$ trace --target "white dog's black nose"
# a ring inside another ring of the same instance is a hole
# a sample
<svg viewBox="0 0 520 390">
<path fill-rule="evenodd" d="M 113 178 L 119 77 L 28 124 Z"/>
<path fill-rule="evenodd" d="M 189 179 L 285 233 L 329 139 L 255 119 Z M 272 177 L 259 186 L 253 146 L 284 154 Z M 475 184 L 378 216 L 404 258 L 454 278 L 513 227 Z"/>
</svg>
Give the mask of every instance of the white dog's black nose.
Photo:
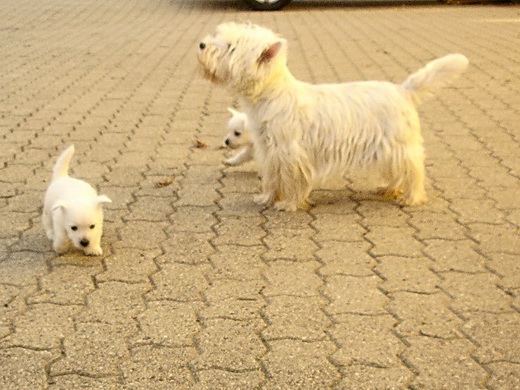
<svg viewBox="0 0 520 390">
<path fill-rule="evenodd" d="M 230 142 L 230 140 L 229 139 L 225 139 L 225 145 L 228 146 L 229 146 Z"/>
<path fill-rule="evenodd" d="M 206 48 L 206 44 L 203 42 L 202 41 L 199 45 L 199 48 L 202 50 Z"/>
<path fill-rule="evenodd" d="M 89 240 L 85 239 L 84 239 L 80 241 L 80 245 L 84 247 L 87 247 L 89 244 Z"/>
</svg>

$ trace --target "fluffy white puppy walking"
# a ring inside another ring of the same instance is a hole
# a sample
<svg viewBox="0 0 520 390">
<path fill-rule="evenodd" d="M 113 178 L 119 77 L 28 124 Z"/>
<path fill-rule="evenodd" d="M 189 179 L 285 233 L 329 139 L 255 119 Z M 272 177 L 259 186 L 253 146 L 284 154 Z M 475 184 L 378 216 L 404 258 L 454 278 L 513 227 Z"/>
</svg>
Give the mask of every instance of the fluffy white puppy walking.
<svg viewBox="0 0 520 390">
<path fill-rule="evenodd" d="M 295 79 L 287 67 L 287 42 L 270 30 L 253 24 L 239 24 L 231 22 L 219 25 L 215 35 L 206 37 L 199 45 L 198 58 L 206 77 L 213 82 L 225 85 L 238 95 L 240 106 L 247 116 L 254 144 L 255 156 L 262 170 L 262 194 L 256 197 L 256 201 L 284 211 L 309 208 L 309 195 L 313 187 L 332 173 L 347 174 L 354 171 L 372 170 L 379 174 L 386 183 L 383 193 L 394 196 L 401 205 L 420 205 L 427 200 L 424 187 L 424 152 L 418 115 L 415 105 L 431 92 L 459 76 L 467 67 L 468 59 L 460 54 L 451 54 L 433 61 L 409 77 L 401 84 L 377 81 L 314 85 Z"/>
<path fill-rule="evenodd" d="M 253 159 L 254 155 L 253 144 L 250 138 L 250 134 L 247 128 L 247 115 L 232 108 L 228 108 L 228 110 L 232 115 L 227 124 L 228 133 L 224 141 L 225 146 L 232 149 L 241 148 L 235 155 L 226 160 L 226 164 L 234 166 L 242 164 Z"/>
<path fill-rule="evenodd" d="M 74 152 L 74 146 L 69 146 L 59 157 L 53 169 L 52 179 L 45 196 L 42 220 L 48 238 L 53 241 L 53 247 L 56 252 L 61 254 L 67 251 L 71 243 L 88 255 L 99 255 L 103 253 L 100 243 L 103 227 L 103 216 L 102 203 L 112 202 L 106 195 L 98 195 L 93 187 L 84 181 L 69 177 L 69 165 Z"/>
</svg>

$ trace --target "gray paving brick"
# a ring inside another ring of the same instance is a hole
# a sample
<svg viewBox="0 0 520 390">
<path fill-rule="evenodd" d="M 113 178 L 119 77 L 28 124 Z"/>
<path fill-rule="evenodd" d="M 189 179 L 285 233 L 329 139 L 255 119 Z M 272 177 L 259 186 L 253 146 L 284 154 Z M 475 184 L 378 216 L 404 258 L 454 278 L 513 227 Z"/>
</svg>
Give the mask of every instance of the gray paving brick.
<svg viewBox="0 0 520 390">
<path fill-rule="evenodd" d="M 52 352 L 46 351 L 36 351 L 24 348 L 9 348 L 3 350 L 0 360 L 4 368 L 0 377 L 0 383 L 3 388 L 11 390 L 19 388 L 44 388 L 47 381 L 44 368 L 45 362 L 51 359 L 55 356 Z"/>
<path fill-rule="evenodd" d="M 336 369 L 326 358 L 334 351 L 335 347 L 330 341 L 306 342 L 292 339 L 272 341 L 269 343 L 271 350 L 263 359 L 265 365 L 270 378 L 273 378 L 264 387 L 268 389 L 297 388 L 305 389 L 322 388 L 330 388 L 340 377 Z"/>
<path fill-rule="evenodd" d="M 158 389 L 164 386 L 183 388 L 189 388 L 195 384 L 188 365 L 190 361 L 197 355 L 193 348 L 168 348 L 163 346 L 151 345 L 132 349 L 132 356 L 121 365 L 122 376 L 125 383 L 123 389 Z M 171 364 L 172 360 L 178 363 L 175 365 Z M 149 358 L 153 355 L 153 359 Z"/>
<path fill-rule="evenodd" d="M 269 325 L 262 333 L 263 337 L 267 340 L 288 339 L 297 339 L 305 341 L 310 341 L 327 340 L 325 330 L 330 321 L 322 310 L 324 303 L 324 298 L 318 297 L 274 296 L 276 297 L 269 297 L 267 306 L 264 310 L 264 316 Z"/>
<path fill-rule="evenodd" d="M 448 340 L 425 337 L 418 338 L 410 338 L 412 345 L 410 348 L 403 352 L 403 357 L 420 373 L 412 380 L 411 385 L 420 388 L 434 388 L 445 389 L 454 387 L 464 389 L 479 388 L 484 382 L 487 374 L 485 370 L 474 361 L 470 356 L 474 347 L 469 341 L 462 339 L 456 339 Z"/>
<path fill-rule="evenodd" d="M 431 293 L 435 293 L 440 280 L 434 273 L 429 270 L 431 266 L 431 260 L 419 257 L 415 258 L 408 258 L 393 256 L 383 256 L 378 259 L 379 263 L 373 270 L 385 280 L 380 287 L 387 292 L 403 291 L 407 291 L 426 294 Z"/>
<path fill-rule="evenodd" d="M 261 319 L 256 320 L 238 321 L 230 319 L 219 318 L 215 319 L 206 320 L 204 329 L 196 336 L 198 346 L 202 352 L 198 358 L 193 363 L 196 370 L 215 368 L 225 369 L 231 371 L 255 370 L 259 368 L 258 358 L 265 353 L 265 346 L 259 342 L 258 332 L 266 325 Z"/>
<path fill-rule="evenodd" d="M 449 297 L 442 293 L 428 294 L 405 291 L 390 293 L 391 300 L 389 300 L 388 309 L 392 313 L 400 320 L 396 327 L 397 331 L 406 338 L 421 335 L 443 339 L 449 339 L 460 337 L 460 328 L 464 322 L 449 308 L 451 301 Z"/>
</svg>

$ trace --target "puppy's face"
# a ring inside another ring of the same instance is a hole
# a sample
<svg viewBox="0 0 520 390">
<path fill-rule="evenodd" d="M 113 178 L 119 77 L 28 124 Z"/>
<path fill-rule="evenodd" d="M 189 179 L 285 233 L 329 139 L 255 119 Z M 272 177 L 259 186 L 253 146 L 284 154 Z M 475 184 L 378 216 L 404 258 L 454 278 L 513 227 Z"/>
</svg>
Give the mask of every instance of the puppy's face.
<svg viewBox="0 0 520 390">
<path fill-rule="evenodd" d="M 102 234 L 103 226 L 103 216 L 102 203 L 111 202 L 109 198 L 103 195 L 94 198 L 71 201 L 58 201 L 54 206 L 52 210 L 55 223 L 65 230 L 68 237 L 76 248 L 84 250 L 93 247 L 98 246 Z"/>
<path fill-rule="evenodd" d="M 198 59 L 205 77 L 215 83 L 223 84 L 230 87 L 238 92 L 247 92 L 262 86 L 264 81 L 278 68 L 285 68 L 285 50 L 286 44 L 285 40 L 275 35 L 271 30 L 250 24 L 224 23 L 218 26 L 215 35 L 205 37 L 199 45 Z"/>
<path fill-rule="evenodd" d="M 234 149 L 239 147 L 250 142 L 249 132 L 246 131 L 247 121 L 247 116 L 243 113 L 234 110 L 232 109 L 228 109 L 232 114 L 232 116 L 228 122 L 227 129 L 228 127 L 228 133 L 224 141 L 225 146 Z"/>
</svg>

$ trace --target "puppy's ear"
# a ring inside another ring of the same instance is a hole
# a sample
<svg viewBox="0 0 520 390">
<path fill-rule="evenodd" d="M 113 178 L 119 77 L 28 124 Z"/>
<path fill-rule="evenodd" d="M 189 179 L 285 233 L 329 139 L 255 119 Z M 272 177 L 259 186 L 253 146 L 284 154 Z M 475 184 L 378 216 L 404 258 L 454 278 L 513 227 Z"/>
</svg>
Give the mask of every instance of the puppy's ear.
<svg viewBox="0 0 520 390">
<path fill-rule="evenodd" d="M 267 63 L 271 61 L 279 52 L 283 44 L 282 41 L 278 41 L 267 48 L 263 51 L 258 60 L 259 63 Z"/>
<path fill-rule="evenodd" d="M 96 201 L 99 206 L 102 203 L 112 203 L 112 200 L 105 195 L 100 195 L 96 197 Z"/>
<path fill-rule="evenodd" d="M 62 209 L 62 211 L 65 211 L 67 207 L 66 201 L 60 200 L 54 204 L 52 208 L 52 212 L 53 212 L 59 209 Z"/>
<path fill-rule="evenodd" d="M 233 108 L 229 107 L 228 110 L 233 116 L 240 114 L 241 113 Z"/>
</svg>

